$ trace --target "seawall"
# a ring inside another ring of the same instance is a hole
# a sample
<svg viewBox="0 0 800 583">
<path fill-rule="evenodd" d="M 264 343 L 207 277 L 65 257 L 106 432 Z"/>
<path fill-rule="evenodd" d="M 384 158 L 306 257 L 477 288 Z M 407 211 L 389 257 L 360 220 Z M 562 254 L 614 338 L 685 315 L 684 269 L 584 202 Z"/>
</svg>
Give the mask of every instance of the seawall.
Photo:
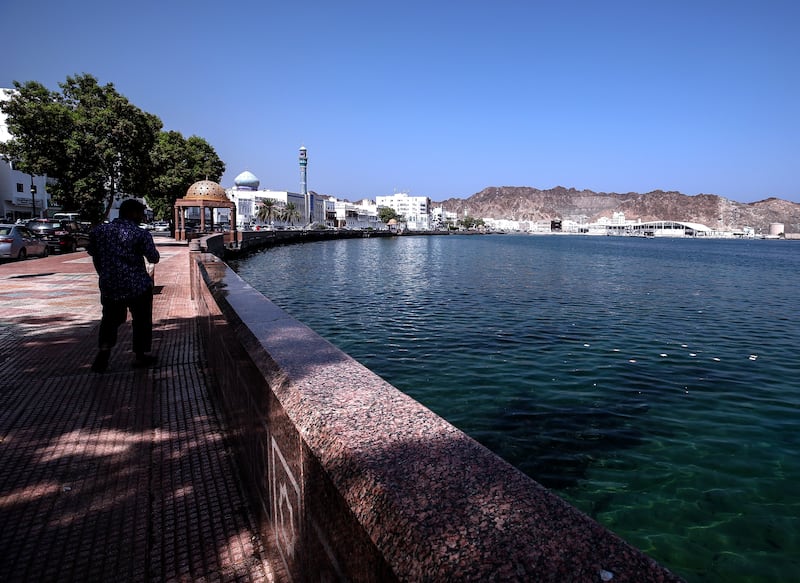
<svg viewBox="0 0 800 583">
<path fill-rule="evenodd" d="M 195 239 L 202 242 L 203 247 L 210 252 L 222 257 L 238 257 L 266 247 L 293 243 L 322 241 L 342 239 L 381 237 L 392 237 L 397 235 L 393 232 L 387 231 L 337 230 L 330 229 L 326 230 L 267 230 L 251 231 L 227 232 L 223 235 L 201 236 Z M 236 240 L 234 245 L 234 236 Z"/>
<path fill-rule="evenodd" d="M 348 356 L 265 298 L 235 274 L 218 256 L 205 251 L 224 248 L 219 234 L 193 243 L 190 255 L 192 292 L 204 329 L 209 365 L 219 384 L 218 402 L 224 413 L 248 495 L 260 513 L 260 531 L 280 580 L 321 581 L 676 581 L 680 579 Z"/>
</svg>

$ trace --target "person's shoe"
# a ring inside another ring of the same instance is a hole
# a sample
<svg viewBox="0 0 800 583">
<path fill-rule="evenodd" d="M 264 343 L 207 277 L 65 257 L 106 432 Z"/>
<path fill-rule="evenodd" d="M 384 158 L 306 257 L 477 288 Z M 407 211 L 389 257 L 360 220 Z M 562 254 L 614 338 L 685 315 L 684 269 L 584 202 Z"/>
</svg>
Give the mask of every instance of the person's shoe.
<svg viewBox="0 0 800 583">
<path fill-rule="evenodd" d="M 157 360 L 155 356 L 142 353 L 137 353 L 134 362 L 134 367 L 139 368 L 143 368 L 148 367 L 153 365 Z"/>
<path fill-rule="evenodd" d="M 97 355 L 91 367 L 92 372 L 101 373 L 107 371 L 110 355 L 110 351 L 106 350 L 100 350 Z"/>
</svg>

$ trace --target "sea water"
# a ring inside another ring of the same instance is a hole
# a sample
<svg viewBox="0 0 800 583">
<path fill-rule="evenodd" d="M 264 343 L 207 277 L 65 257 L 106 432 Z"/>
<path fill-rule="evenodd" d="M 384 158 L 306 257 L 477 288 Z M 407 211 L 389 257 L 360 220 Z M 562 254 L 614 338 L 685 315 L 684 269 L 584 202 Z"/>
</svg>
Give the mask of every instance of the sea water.
<svg viewBox="0 0 800 583">
<path fill-rule="evenodd" d="M 689 581 L 790 581 L 800 576 L 800 293 L 800 242 L 753 240 L 650 239 L 619 237 L 489 235 L 485 236 L 432 236 L 357 239 L 279 247 L 266 250 L 231 265 L 254 287 L 363 364 L 622 537 Z"/>
</svg>

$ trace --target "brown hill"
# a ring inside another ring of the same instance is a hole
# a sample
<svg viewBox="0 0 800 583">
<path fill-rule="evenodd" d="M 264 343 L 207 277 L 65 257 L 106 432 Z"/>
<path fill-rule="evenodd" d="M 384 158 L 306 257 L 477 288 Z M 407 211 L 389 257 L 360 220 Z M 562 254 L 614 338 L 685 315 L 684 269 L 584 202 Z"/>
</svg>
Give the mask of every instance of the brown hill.
<svg viewBox="0 0 800 583">
<path fill-rule="evenodd" d="M 623 212 L 626 219 L 647 221 L 652 220 L 671 220 L 701 223 L 715 229 L 731 230 L 752 227 L 758 232 L 768 232 L 770 223 L 783 223 L 786 233 L 800 233 L 800 204 L 774 198 L 752 203 L 741 203 L 715 195 L 703 194 L 691 196 L 675 192 L 653 191 L 645 194 L 635 193 L 598 193 L 588 190 L 569 189 L 559 186 L 545 191 L 529 187 L 507 187 L 489 187 L 466 199 L 449 199 L 440 203 L 446 210 L 471 217 L 531 221 L 559 219 L 592 222 L 602 217 L 611 217 L 614 212 Z"/>
</svg>

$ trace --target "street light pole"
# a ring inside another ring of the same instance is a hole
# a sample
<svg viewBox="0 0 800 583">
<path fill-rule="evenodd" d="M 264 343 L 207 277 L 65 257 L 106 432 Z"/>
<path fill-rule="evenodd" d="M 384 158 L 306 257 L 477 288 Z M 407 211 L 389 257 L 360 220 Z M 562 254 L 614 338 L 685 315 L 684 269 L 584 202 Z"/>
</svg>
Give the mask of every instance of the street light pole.
<svg viewBox="0 0 800 583">
<path fill-rule="evenodd" d="M 37 190 L 37 188 L 33 181 L 34 179 L 32 173 L 31 176 L 31 185 L 30 187 L 32 203 L 32 219 L 36 219 L 35 212 L 35 197 Z"/>
</svg>

